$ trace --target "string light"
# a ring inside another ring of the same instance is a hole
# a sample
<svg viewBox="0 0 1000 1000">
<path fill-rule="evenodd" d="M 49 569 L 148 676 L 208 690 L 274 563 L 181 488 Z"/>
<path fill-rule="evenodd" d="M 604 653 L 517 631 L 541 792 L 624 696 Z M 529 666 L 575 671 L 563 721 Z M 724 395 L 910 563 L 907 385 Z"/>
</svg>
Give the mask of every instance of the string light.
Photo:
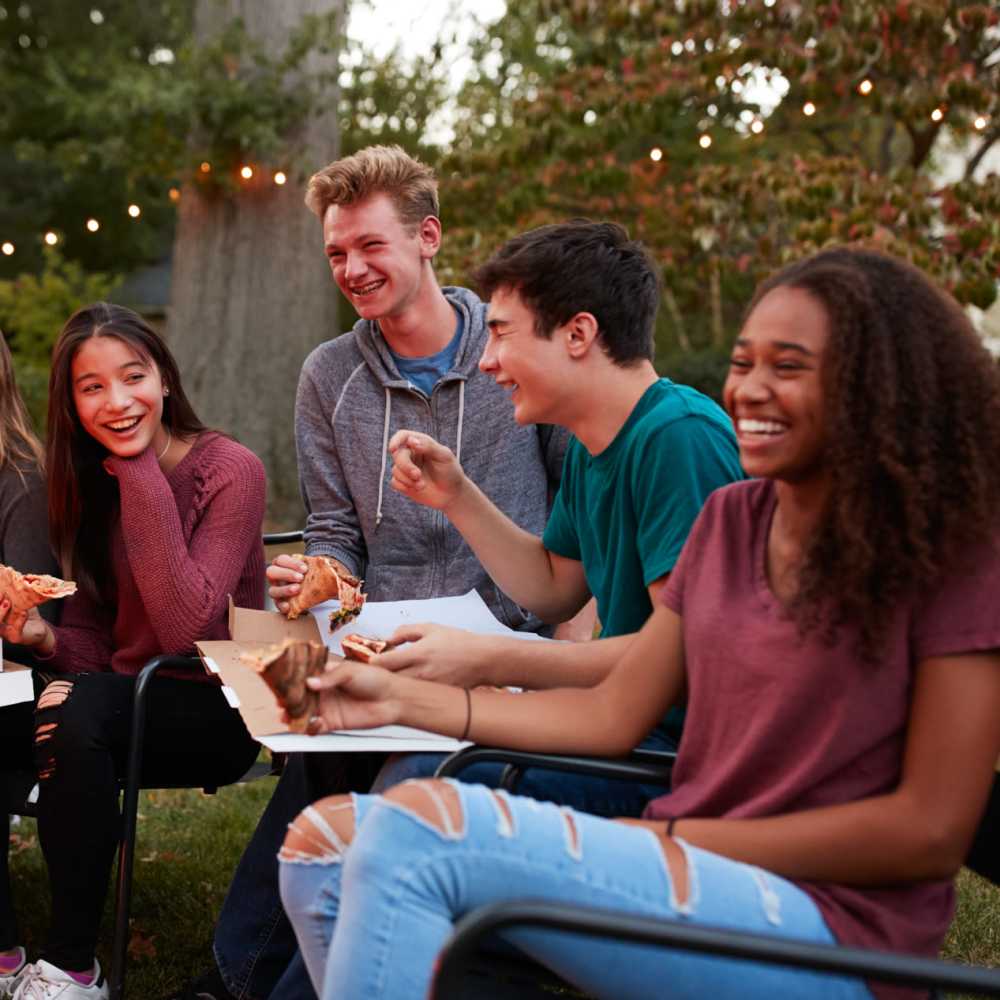
<svg viewBox="0 0 1000 1000">
<path fill-rule="evenodd" d="M 5 256 L 9 256 L 13 255 L 15 251 L 15 247 L 13 243 L 7 241 L 0 245 L 0 250 Z"/>
<path fill-rule="evenodd" d="M 179 189 L 175 187 L 171 187 L 168 192 L 169 199 L 173 202 L 178 202 L 181 196 L 181 193 Z"/>
<path fill-rule="evenodd" d="M 133 203 L 128 206 L 127 213 L 131 218 L 136 219 L 140 217 L 141 213 L 141 209 L 139 205 Z"/>
<path fill-rule="evenodd" d="M 708 149 L 712 144 L 712 139 L 710 135 L 704 134 L 699 138 L 699 146 L 703 149 Z"/>
<path fill-rule="evenodd" d="M 861 95 L 866 96 L 872 92 L 874 86 L 871 80 L 866 78 L 859 83 L 858 87 L 858 91 Z"/>
<path fill-rule="evenodd" d="M 931 113 L 930 117 L 933 122 L 937 123 L 943 120 L 944 114 L 943 110 L 940 108 L 935 108 Z"/>
<path fill-rule="evenodd" d="M 87 230 L 92 233 L 96 233 L 100 229 L 100 224 L 98 220 L 94 218 L 87 219 L 86 226 Z"/>
<path fill-rule="evenodd" d="M 253 176 L 253 171 L 252 167 L 246 165 L 241 168 L 240 173 L 241 177 L 246 180 L 250 180 Z"/>
<path fill-rule="evenodd" d="M 755 134 L 760 134 L 764 129 L 764 123 L 759 118 L 755 118 L 750 126 L 751 131 Z"/>
<path fill-rule="evenodd" d="M 210 163 L 207 161 L 203 161 L 199 168 L 201 172 L 206 174 L 211 172 L 212 168 Z"/>
<path fill-rule="evenodd" d="M 816 113 L 817 109 L 816 105 L 811 101 L 807 101 L 803 106 L 802 110 L 803 114 L 808 117 L 812 116 Z"/>
<path fill-rule="evenodd" d="M 45 243 L 49 246 L 55 246 L 58 242 L 59 236 L 53 231 L 47 231 L 43 238 Z"/>
<path fill-rule="evenodd" d="M 973 123 L 974 128 L 980 131 L 984 130 L 988 123 L 987 118 L 981 115 L 977 116 Z"/>
<path fill-rule="evenodd" d="M 282 171 L 277 171 L 274 175 L 274 183 L 279 186 L 281 186 L 285 184 L 287 180 L 286 174 Z"/>
<path fill-rule="evenodd" d="M 649 155 L 650 159 L 654 162 L 661 162 L 663 155 L 663 150 L 659 147 L 654 147 L 650 150 Z"/>
</svg>

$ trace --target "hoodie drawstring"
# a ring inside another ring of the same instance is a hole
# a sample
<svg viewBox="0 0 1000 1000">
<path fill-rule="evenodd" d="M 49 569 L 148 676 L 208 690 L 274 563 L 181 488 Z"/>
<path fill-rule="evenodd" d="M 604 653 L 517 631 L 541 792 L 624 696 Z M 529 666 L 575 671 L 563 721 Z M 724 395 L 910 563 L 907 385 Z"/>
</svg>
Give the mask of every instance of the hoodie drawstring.
<svg viewBox="0 0 1000 1000">
<path fill-rule="evenodd" d="M 387 449 L 388 445 L 391 408 L 391 393 L 387 386 L 385 390 L 385 410 L 382 447 L 381 466 L 379 479 L 378 496 L 375 524 L 376 529 L 382 520 L 382 511 L 384 479 L 387 463 L 388 453 Z"/>
<path fill-rule="evenodd" d="M 378 497 L 375 522 L 375 529 L 381 524 L 384 484 L 384 480 L 387 464 L 391 406 L 391 392 L 387 386 L 385 390 L 385 410 L 382 447 L 381 465 L 379 479 Z M 457 430 L 456 459 L 461 465 L 462 434 L 464 419 L 464 411 L 465 379 L 459 381 L 459 404 Z"/>
<path fill-rule="evenodd" d="M 465 379 L 459 382 L 459 409 L 458 414 L 457 437 L 456 458 L 460 466 L 461 464 L 462 435 L 464 414 L 464 397 Z"/>
</svg>

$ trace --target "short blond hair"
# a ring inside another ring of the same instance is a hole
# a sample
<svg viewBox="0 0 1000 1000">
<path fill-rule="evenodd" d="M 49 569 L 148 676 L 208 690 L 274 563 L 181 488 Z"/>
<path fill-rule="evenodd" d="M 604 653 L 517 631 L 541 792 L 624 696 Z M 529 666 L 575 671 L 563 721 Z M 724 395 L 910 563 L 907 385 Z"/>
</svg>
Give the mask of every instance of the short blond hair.
<svg viewBox="0 0 1000 1000">
<path fill-rule="evenodd" d="M 322 220 L 331 205 L 343 206 L 358 203 L 377 193 L 385 193 L 392 199 L 402 223 L 415 229 L 426 216 L 439 217 L 438 184 L 432 168 L 411 156 L 397 145 L 389 146 L 375 145 L 363 149 L 354 154 L 335 161 L 310 177 L 304 204 Z"/>
</svg>

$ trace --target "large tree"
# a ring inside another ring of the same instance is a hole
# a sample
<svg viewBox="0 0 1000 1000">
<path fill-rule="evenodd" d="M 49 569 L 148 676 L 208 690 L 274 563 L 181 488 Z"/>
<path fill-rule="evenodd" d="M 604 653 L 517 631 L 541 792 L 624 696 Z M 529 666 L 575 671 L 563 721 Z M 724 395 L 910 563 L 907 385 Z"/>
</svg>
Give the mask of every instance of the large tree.
<svg viewBox="0 0 1000 1000">
<path fill-rule="evenodd" d="M 335 94 L 336 52 L 313 46 L 303 65 L 303 73 L 326 80 L 325 99 L 311 104 L 302 116 L 295 133 L 286 135 L 286 152 L 262 162 L 249 145 L 228 162 L 230 175 L 240 160 L 253 170 L 253 177 L 217 180 L 222 164 L 208 161 L 207 182 L 193 178 L 181 189 L 168 330 L 189 390 L 199 411 L 213 424 L 233 432 L 262 458 L 268 470 L 271 519 L 291 525 L 301 520 L 292 425 L 293 402 L 299 368 L 310 349 L 336 331 L 337 301 L 321 249 L 320 227 L 302 203 L 304 177 L 337 157 L 338 123 Z M 339 0 L 287 0 L 279 5 L 262 0 L 200 0 L 196 9 L 195 36 L 202 45 L 214 44 L 235 18 L 239 18 L 257 56 L 242 65 L 234 56 L 226 68 L 233 76 L 259 74 L 262 66 L 281 60 L 307 23 L 310 33 L 330 27 L 329 15 L 341 15 Z M 286 183 L 275 184 L 275 172 L 284 171 Z M 313 86 L 303 75 L 298 82 L 300 89 Z"/>
</svg>

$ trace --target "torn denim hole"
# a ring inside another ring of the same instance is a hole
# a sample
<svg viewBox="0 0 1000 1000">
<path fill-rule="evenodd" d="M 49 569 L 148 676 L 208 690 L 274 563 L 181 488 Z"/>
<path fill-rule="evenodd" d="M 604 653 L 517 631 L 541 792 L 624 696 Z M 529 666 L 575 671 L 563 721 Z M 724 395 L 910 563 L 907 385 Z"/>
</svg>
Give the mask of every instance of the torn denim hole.
<svg viewBox="0 0 1000 1000">
<path fill-rule="evenodd" d="M 287 837 L 278 854 L 279 861 L 311 865 L 326 865 L 342 863 L 344 854 L 349 845 L 331 824 L 315 804 L 306 807 L 288 827 L 290 834 L 294 834 L 311 847 L 305 849 L 288 845 Z M 352 800 L 325 807 L 328 812 L 340 812 L 346 810 L 354 810 L 354 804 Z"/>
<path fill-rule="evenodd" d="M 696 912 L 696 908 L 700 899 L 700 884 L 694 856 L 689 849 L 689 845 L 680 837 L 674 836 L 673 841 L 680 849 L 683 856 L 687 877 L 687 898 L 683 902 L 678 899 L 676 884 L 661 843 L 654 833 L 649 832 L 656 842 L 670 889 L 670 905 L 677 914 L 683 916 L 692 916 Z"/>
<path fill-rule="evenodd" d="M 61 680 L 50 683 L 41 694 L 35 710 L 34 750 L 37 774 L 39 782 L 49 781 L 55 772 L 56 765 L 55 754 L 51 744 L 58 728 L 61 708 L 72 694 L 74 686 L 72 681 Z"/>
<path fill-rule="evenodd" d="M 757 885 L 759 891 L 761 904 L 767 921 L 774 926 L 781 926 L 782 922 L 781 913 L 781 903 L 780 898 L 774 890 L 766 873 L 759 868 L 751 867 L 751 873 Z"/>
<path fill-rule="evenodd" d="M 567 852 L 573 860 L 582 861 L 582 845 L 580 832 L 575 820 L 572 809 L 568 807 L 559 807 L 565 826 Z"/>
<path fill-rule="evenodd" d="M 451 779 L 410 779 L 387 791 L 378 801 L 386 807 L 405 815 L 414 822 L 447 840 L 458 841 L 466 838 L 466 826 L 461 799 L 456 787 L 457 783 Z M 426 815 L 415 805 L 405 800 L 401 801 L 398 795 L 402 790 L 412 787 L 419 790 L 431 801 L 432 813 L 437 812 L 437 823 L 432 816 Z M 449 793 L 454 796 L 454 804 L 457 815 L 457 825 L 441 792 L 444 786 L 449 786 Z"/>
<path fill-rule="evenodd" d="M 502 790 L 491 790 L 490 797 L 497 819 L 496 831 L 499 837 L 510 839 L 515 835 L 513 815 L 509 803 L 509 794 Z"/>
</svg>

